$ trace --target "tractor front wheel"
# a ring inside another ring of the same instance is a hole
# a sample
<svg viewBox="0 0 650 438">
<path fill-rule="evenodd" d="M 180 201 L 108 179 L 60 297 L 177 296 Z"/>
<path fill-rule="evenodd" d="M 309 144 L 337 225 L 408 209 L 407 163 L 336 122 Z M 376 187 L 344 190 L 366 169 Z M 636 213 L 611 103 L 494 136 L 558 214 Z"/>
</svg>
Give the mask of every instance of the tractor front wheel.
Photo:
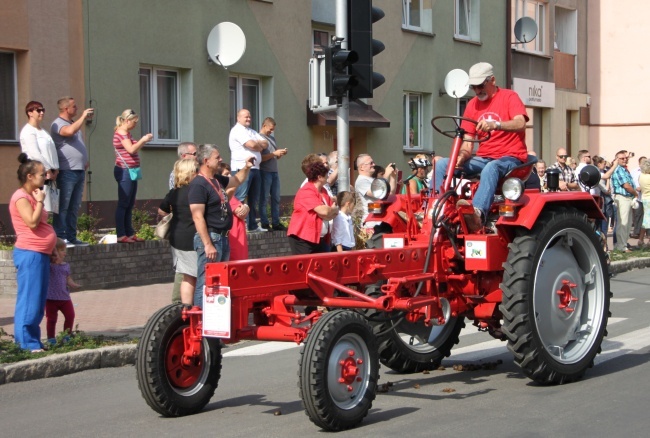
<svg viewBox="0 0 650 438">
<path fill-rule="evenodd" d="M 588 367 L 592 366 L 594 358 L 600 351 L 609 315 L 610 296 L 609 279 L 605 255 L 592 226 L 584 214 L 573 208 L 557 208 L 543 212 L 534 228 L 530 231 L 522 230 L 510 245 L 502 283 L 503 300 L 500 308 L 504 318 L 503 331 L 507 337 L 509 350 L 513 353 L 515 362 L 529 378 L 543 384 L 562 384 L 580 379 Z"/>
<path fill-rule="evenodd" d="M 328 431 L 339 431 L 354 427 L 360 423 L 367 414 L 375 397 L 379 371 L 376 341 L 368 324 L 363 316 L 353 311 L 340 309 L 325 313 L 311 329 L 300 355 L 299 364 L 299 384 L 300 396 L 307 415 L 314 424 Z"/>
<path fill-rule="evenodd" d="M 218 339 L 203 337 L 200 357 L 186 359 L 182 356 L 185 352 L 183 330 L 189 328 L 189 321 L 182 320 L 182 305 L 174 304 L 163 308 L 152 316 L 145 327 L 142 338 L 139 343 L 136 358 L 136 366 L 138 385 L 145 400 L 152 409 L 164 416 L 175 417 L 192 414 L 200 411 L 209 401 L 217 388 L 221 370 L 221 346 Z"/>
</svg>

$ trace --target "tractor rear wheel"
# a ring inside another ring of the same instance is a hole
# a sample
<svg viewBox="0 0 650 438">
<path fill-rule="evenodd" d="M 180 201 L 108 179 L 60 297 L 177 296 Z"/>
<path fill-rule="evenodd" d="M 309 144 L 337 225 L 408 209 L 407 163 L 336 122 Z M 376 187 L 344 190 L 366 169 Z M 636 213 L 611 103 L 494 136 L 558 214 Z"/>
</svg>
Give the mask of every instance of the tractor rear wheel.
<svg viewBox="0 0 650 438">
<path fill-rule="evenodd" d="M 339 309 L 325 313 L 310 330 L 305 344 L 301 351 L 299 362 L 299 384 L 300 396 L 307 415 L 314 424 L 328 431 L 339 431 L 354 427 L 360 423 L 367 414 L 375 397 L 379 371 L 376 341 L 368 324 L 363 316 L 356 312 Z"/>
<path fill-rule="evenodd" d="M 465 326 L 464 318 L 458 318 L 448 317 L 444 325 L 436 326 L 426 326 L 422 318 L 413 324 L 405 319 L 397 320 L 388 320 L 389 314 L 370 310 L 367 314 L 379 343 L 378 351 L 381 363 L 396 372 L 405 374 L 437 369 L 444 358 L 450 356 L 451 350 L 459 341 L 459 334 Z M 370 296 L 379 296 L 378 286 L 371 286 L 367 292 Z"/>
<path fill-rule="evenodd" d="M 535 227 L 530 231 L 522 230 L 510 245 L 502 284 L 503 300 L 500 309 L 504 318 L 503 331 L 507 338 L 509 350 L 513 353 L 515 362 L 530 379 L 543 384 L 562 384 L 580 379 L 588 367 L 593 366 L 594 357 L 600 352 L 602 340 L 606 333 L 611 293 L 605 255 L 592 226 L 585 215 L 574 208 L 557 208 L 542 213 Z"/>
<path fill-rule="evenodd" d="M 221 346 L 218 339 L 203 337 L 200 357 L 192 359 L 187 363 L 183 362 L 184 344 L 183 330 L 189 327 L 189 322 L 182 319 L 182 305 L 174 304 L 162 308 L 151 317 L 144 329 L 143 335 L 139 343 L 136 358 L 136 366 L 138 385 L 145 400 L 152 409 L 164 416 L 173 417 L 188 415 L 201 411 L 212 397 L 218 385 L 221 371 Z"/>
</svg>

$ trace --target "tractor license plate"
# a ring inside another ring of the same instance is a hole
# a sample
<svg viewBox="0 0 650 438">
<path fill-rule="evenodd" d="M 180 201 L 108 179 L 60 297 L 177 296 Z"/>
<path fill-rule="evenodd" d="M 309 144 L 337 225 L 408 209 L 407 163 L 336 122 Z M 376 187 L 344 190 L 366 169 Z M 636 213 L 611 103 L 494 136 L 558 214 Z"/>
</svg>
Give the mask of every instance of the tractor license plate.
<svg viewBox="0 0 650 438">
<path fill-rule="evenodd" d="M 507 247 L 505 243 L 496 235 L 473 235 L 465 241 L 465 267 L 467 270 L 488 271 L 499 271 L 503 269 L 501 264 L 506 260 L 507 252 Z"/>
<path fill-rule="evenodd" d="M 202 322 L 203 326 L 202 335 L 208 337 L 227 338 L 231 338 L 231 296 L 229 287 L 204 287 L 203 300 L 203 315 Z"/>
</svg>

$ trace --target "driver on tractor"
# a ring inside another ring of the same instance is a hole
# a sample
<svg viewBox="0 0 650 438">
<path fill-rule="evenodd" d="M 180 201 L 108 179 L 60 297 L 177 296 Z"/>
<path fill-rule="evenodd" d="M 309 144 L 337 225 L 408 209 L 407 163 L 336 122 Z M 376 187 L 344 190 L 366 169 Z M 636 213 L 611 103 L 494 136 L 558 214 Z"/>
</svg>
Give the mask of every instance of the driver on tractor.
<svg viewBox="0 0 650 438">
<path fill-rule="evenodd" d="M 492 64 L 481 62 L 470 67 L 468 84 L 477 95 L 469 101 L 463 117 L 479 121 L 476 125 L 463 120 L 461 126 L 467 133 L 457 159 L 455 175 L 475 176 L 480 174 L 480 183 L 473 199 L 474 215 L 465 215 L 465 220 L 470 232 L 475 233 L 483 227 L 490 207 L 492 203 L 498 181 L 512 169 L 528 161 L 527 148 L 525 142 L 525 128 L 528 118 L 525 106 L 515 91 L 497 87 Z M 435 169 L 435 190 L 440 190 L 445 177 L 449 158 L 443 158 L 437 161 Z M 476 155 L 472 158 L 473 140 L 480 137 L 482 133 L 491 133 L 490 138 L 480 143 Z M 461 199 L 457 205 L 469 205 L 468 201 Z"/>
</svg>

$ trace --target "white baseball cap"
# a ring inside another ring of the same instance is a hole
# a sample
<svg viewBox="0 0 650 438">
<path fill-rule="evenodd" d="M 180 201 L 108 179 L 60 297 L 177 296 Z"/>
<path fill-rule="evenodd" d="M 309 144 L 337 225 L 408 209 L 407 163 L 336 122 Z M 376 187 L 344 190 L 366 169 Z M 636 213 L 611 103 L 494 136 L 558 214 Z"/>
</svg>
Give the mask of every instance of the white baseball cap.
<svg viewBox="0 0 650 438">
<path fill-rule="evenodd" d="M 468 85 L 479 85 L 483 83 L 487 78 L 494 75 L 493 70 L 493 66 L 486 62 L 481 62 L 474 65 L 470 68 L 468 74 L 469 76 L 468 81 Z"/>
</svg>

